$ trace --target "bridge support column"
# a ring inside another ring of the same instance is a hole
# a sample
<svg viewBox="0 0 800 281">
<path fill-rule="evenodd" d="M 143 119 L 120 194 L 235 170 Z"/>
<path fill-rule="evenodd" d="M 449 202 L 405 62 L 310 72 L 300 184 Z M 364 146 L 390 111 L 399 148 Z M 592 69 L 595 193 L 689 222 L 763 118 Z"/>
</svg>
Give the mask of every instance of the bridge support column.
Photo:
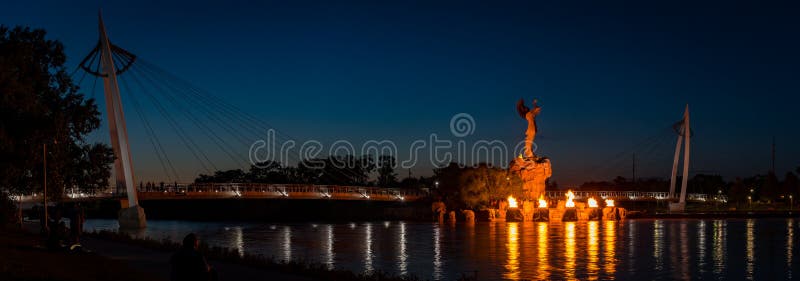
<svg viewBox="0 0 800 281">
<path fill-rule="evenodd" d="M 114 167 L 117 189 L 125 187 L 128 199 L 122 203 L 122 208 L 119 214 L 119 220 L 120 228 L 136 229 L 146 227 L 146 220 L 144 211 L 138 204 L 137 191 L 135 187 L 135 181 L 125 120 L 122 107 L 117 80 L 117 70 L 114 64 L 114 58 L 112 48 L 101 15 L 99 19 L 100 40 L 99 45 L 103 75 L 107 114 L 110 130 L 112 147 L 116 157 Z"/>
<path fill-rule="evenodd" d="M 678 203 L 669 203 L 669 212 L 681 212 L 685 210 L 686 201 L 686 197 L 690 156 L 690 143 L 691 133 L 689 111 L 689 107 L 687 103 L 682 121 L 680 121 L 676 128 L 678 135 L 678 141 L 676 147 L 670 186 L 670 199 L 674 194 L 674 189 L 676 185 L 676 177 L 681 144 L 681 140 L 685 138 L 684 145 L 683 174 L 680 194 Z"/>
<path fill-rule="evenodd" d="M 122 207 L 118 213 L 118 221 L 120 229 L 139 229 L 146 228 L 146 216 L 144 210 L 141 206 L 137 205 L 133 206 L 127 206 L 128 201 L 124 199 L 121 202 Z"/>
</svg>

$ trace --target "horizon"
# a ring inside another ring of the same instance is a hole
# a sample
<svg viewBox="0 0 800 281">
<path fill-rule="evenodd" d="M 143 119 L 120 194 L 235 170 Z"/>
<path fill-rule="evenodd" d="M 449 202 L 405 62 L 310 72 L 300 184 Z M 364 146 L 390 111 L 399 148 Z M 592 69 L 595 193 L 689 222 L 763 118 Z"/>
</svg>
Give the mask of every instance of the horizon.
<svg viewBox="0 0 800 281">
<path fill-rule="evenodd" d="M 497 140 L 514 145 L 524 137 L 525 123 L 513 107 L 518 99 L 538 99 L 542 106 L 538 121 L 537 152 L 553 160 L 553 180 L 564 186 L 630 176 L 632 153 L 638 154 L 637 178 L 669 177 L 676 138 L 670 127 L 680 119 L 685 104 L 690 104 L 693 128 L 691 174 L 720 174 L 727 180 L 768 172 L 773 136 L 777 145 L 775 171 L 778 177 L 800 166 L 799 133 L 792 128 L 799 87 L 793 80 L 800 57 L 800 40 L 790 32 L 800 27 L 800 22 L 783 3 L 702 3 L 690 9 L 674 3 L 605 3 L 572 7 L 564 3 L 506 3 L 502 6 L 474 3 L 373 3 L 369 5 L 314 3 L 260 3 L 251 8 L 237 1 L 223 9 L 210 2 L 192 2 L 193 7 L 172 3 L 114 3 L 101 7 L 111 41 L 251 114 L 300 141 L 317 140 L 328 145 L 340 139 L 359 144 L 372 140 L 391 140 L 406 147 L 398 149 L 400 162 L 413 141 L 435 134 L 455 140 L 450 129 L 451 118 L 464 112 L 474 119 L 474 132 L 462 140 Z M 67 56 L 67 71 L 72 71 L 97 41 L 97 4 L 49 2 L 43 10 L 38 3 L 12 3 L 0 13 L 6 25 L 46 29 L 49 38 L 63 42 Z M 161 170 L 122 88 L 138 181 L 159 181 Z M 184 182 L 192 180 L 202 172 L 186 153 L 177 156 Z M 104 114 L 102 91 L 89 92 L 92 86 L 83 82 L 81 92 L 98 98 L 98 109 Z M 107 126 L 104 122 L 89 140 L 108 140 Z M 433 166 L 422 164 L 412 169 L 415 176 L 430 175 Z M 229 165 L 221 152 L 215 154 L 214 162 Z M 395 169 L 401 180 L 407 171 Z M 168 150 L 181 150 L 175 143 Z M 240 146 L 242 153 L 251 148 Z"/>
</svg>

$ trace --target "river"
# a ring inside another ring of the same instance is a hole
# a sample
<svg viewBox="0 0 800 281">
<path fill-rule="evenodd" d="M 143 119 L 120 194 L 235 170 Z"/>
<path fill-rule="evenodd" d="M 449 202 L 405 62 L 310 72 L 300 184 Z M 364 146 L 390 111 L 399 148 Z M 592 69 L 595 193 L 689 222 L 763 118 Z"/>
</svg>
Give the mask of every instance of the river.
<svg viewBox="0 0 800 281">
<path fill-rule="evenodd" d="M 776 280 L 793 279 L 800 271 L 799 253 L 800 219 L 760 219 L 716 220 L 670 219 L 666 220 L 636 219 L 637 220 L 548 223 L 528 222 L 506 222 L 463 224 L 445 224 L 418 222 L 300 223 L 281 223 L 148 221 L 148 229 L 134 235 L 180 241 L 185 234 L 193 232 L 210 245 L 226 247 L 250 254 L 260 254 L 280 260 L 300 260 L 318 262 L 332 268 L 348 269 L 357 272 L 376 270 L 397 274 L 413 274 L 423 279 L 440 280 L 453 280 L 464 274 L 470 276 L 477 275 L 479 280 L 561 279 L 600 280 L 664 280 L 687 279 L 722 280 Z M 117 230 L 117 221 L 91 219 L 86 222 L 85 230 Z"/>
</svg>

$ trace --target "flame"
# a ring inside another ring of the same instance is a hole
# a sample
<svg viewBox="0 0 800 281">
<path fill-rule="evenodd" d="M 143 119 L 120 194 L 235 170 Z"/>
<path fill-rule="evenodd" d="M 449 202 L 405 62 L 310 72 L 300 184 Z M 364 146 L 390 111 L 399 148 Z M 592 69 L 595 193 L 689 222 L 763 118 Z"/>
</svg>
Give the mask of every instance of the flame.
<svg viewBox="0 0 800 281">
<path fill-rule="evenodd" d="M 593 198 L 590 197 L 587 201 L 588 206 L 591 208 L 597 208 L 598 206 L 598 205 L 597 201 Z"/>
<path fill-rule="evenodd" d="M 612 199 L 606 199 L 605 202 L 606 206 L 608 207 L 612 207 L 616 206 L 614 204 L 614 200 Z"/>
<path fill-rule="evenodd" d="M 509 208 L 516 208 L 518 207 L 517 200 L 512 196 L 510 196 L 506 199 L 508 200 Z"/>
<path fill-rule="evenodd" d="M 545 200 L 543 195 L 540 195 L 539 199 L 538 200 L 538 208 L 547 208 L 547 201 Z"/>
<path fill-rule="evenodd" d="M 569 191 L 566 193 L 567 198 L 566 207 L 570 208 L 571 207 L 575 207 L 575 204 L 573 200 L 575 196 L 573 192 L 571 190 L 567 190 Z"/>
</svg>

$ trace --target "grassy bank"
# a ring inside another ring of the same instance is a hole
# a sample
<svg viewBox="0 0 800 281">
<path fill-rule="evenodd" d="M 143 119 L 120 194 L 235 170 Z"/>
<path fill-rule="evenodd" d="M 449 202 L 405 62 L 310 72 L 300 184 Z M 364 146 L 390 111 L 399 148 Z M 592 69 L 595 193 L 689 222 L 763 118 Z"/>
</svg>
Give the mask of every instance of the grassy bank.
<svg viewBox="0 0 800 281">
<path fill-rule="evenodd" d="M 66 281 L 77 280 L 118 280 L 123 281 L 132 280 L 162 280 L 156 276 L 131 269 L 124 262 L 112 260 L 93 253 L 70 253 L 47 250 L 44 246 L 44 241 L 40 236 L 30 234 L 16 227 L 5 227 L 0 229 L 0 280 L 62 280 Z"/>
</svg>

